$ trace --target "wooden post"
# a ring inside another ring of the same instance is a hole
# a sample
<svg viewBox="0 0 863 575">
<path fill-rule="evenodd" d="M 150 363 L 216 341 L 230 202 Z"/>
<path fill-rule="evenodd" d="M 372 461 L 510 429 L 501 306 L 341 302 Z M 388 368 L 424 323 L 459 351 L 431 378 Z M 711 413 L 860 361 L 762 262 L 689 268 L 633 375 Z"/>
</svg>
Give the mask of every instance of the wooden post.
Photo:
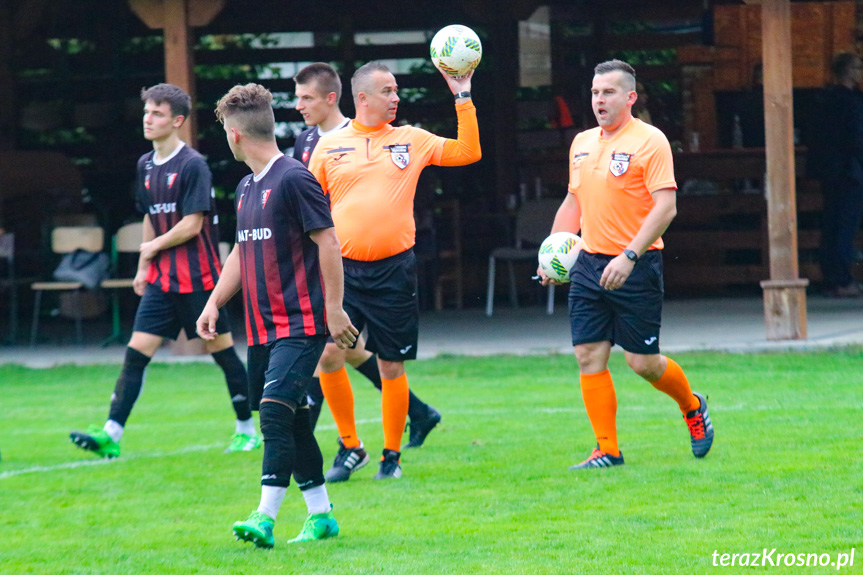
<svg viewBox="0 0 863 575">
<path fill-rule="evenodd" d="M 193 49 L 191 27 L 208 25 L 223 8 L 226 0 L 128 0 L 130 8 L 150 29 L 164 29 L 165 69 L 165 81 L 184 89 L 192 97 L 193 107 L 179 133 L 181 139 L 193 147 L 197 147 L 197 120 L 195 110 L 195 83 Z"/>
<path fill-rule="evenodd" d="M 193 147 L 197 149 L 197 120 L 195 111 L 196 93 L 195 87 L 193 45 L 191 41 L 191 30 L 189 26 L 188 16 L 189 0 L 165 0 L 164 5 L 165 21 L 164 26 L 165 74 L 166 82 L 176 85 L 185 90 L 191 97 L 193 104 L 191 112 L 179 131 L 179 137 Z"/>
<path fill-rule="evenodd" d="M 793 137 L 793 107 L 791 51 L 791 13 L 789 0 L 762 0 L 762 48 L 764 68 L 764 87 L 769 248 L 770 264 L 770 280 L 760 282 L 764 292 L 765 320 L 768 340 L 806 339 L 807 335 L 806 306 L 806 288 L 808 280 L 799 278 L 797 239 L 795 164 Z"/>
<path fill-rule="evenodd" d="M 197 147 L 197 120 L 195 110 L 195 85 L 193 48 L 191 27 L 207 25 L 224 8 L 225 0 L 128 0 L 130 8 L 150 29 L 164 29 L 165 69 L 165 81 L 183 89 L 192 97 L 192 110 L 178 133 L 180 138 L 192 147 Z M 201 339 L 188 340 L 182 330 L 172 347 L 174 355 L 196 355 L 205 353 L 205 348 Z"/>
</svg>

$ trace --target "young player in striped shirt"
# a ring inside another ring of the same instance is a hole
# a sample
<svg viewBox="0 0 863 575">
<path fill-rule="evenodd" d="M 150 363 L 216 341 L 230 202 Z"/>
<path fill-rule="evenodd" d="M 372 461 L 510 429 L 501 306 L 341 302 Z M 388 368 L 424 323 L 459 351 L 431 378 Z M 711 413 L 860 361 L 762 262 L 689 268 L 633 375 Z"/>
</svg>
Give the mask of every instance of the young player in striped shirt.
<svg viewBox="0 0 863 575">
<path fill-rule="evenodd" d="M 102 428 L 93 424 L 86 432 L 74 431 L 69 436 L 75 445 L 102 457 L 118 457 L 126 422 L 143 388 L 145 368 L 165 338 L 174 339 L 182 328 L 189 339 L 197 337 L 195 323 L 219 277 L 217 217 L 210 172 L 202 156 L 179 139 L 178 131 L 192 110 L 190 96 L 179 87 L 169 84 L 159 84 L 142 91 L 144 137 L 153 143 L 153 151 L 141 156 L 137 164 L 136 199 L 138 209 L 145 214 L 143 224 L 144 229 L 134 290 L 142 298 L 137 309 L 132 336 L 127 348 L 123 367 L 112 396 L 108 420 Z M 249 405 L 246 369 L 235 352 L 228 318 L 224 315 L 220 321 L 220 336 L 204 345 L 224 373 L 236 418 L 235 434 L 225 452 L 246 451 L 260 447 L 261 441 L 255 430 Z"/>
<path fill-rule="evenodd" d="M 237 538 L 253 542 L 257 547 L 272 547 L 274 524 L 292 474 L 304 497 L 309 515 L 300 533 L 291 543 L 334 537 L 339 531 L 325 485 L 322 456 L 310 425 L 307 390 L 329 334 L 340 350 L 356 342 L 357 332 L 342 307 L 343 273 L 338 241 L 327 200 L 316 180 L 302 164 L 283 155 L 276 144 L 272 94 L 258 84 L 233 87 L 217 104 L 216 112 L 235 158 L 246 163 L 253 173 L 243 179 L 236 190 L 237 239 L 220 279 L 197 323 L 199 333 L 207 341 L 219 337 L 219 309 L 242 288 L 248 341 L 249 384 L 253 408 L 258 409 L 265 442 L 261 481 L 262 489 L 259 507 L 245 520 L 234 523 L 233 531 Z"/>
</svg>

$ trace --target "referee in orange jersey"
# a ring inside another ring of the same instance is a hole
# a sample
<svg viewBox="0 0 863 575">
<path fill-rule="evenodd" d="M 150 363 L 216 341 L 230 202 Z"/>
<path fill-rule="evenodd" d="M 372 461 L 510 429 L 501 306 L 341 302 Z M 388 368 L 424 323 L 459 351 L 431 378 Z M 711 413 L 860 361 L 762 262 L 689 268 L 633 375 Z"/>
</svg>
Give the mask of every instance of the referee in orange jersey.
<svg viewBox="0 0 863 575">
<path fill-rule="evenodd" d="M 617 401 L 608 363 L 611 347 L 615 343 L 623 347 L 627 364 L 640 376 L 676 401 L 688 426 L 693 455 L 703 458 L 711 448 L 714 433 L 704 396 L 693 392 L 683 371 L 675 361 L 660 354 L 659 345 L 663 292 L 662 235 L 676 215 L 676 187 L 670 145 L 662 132 L 632 116 L 632 106 L 637 101 L 635 69 L 623 61 L 613 60 L 597 64 L 591 90 L 592 108 L 599 126 L 576 135 L 569 154 L 569 191 L 555 217 L 552 232 L 582 232 L 582 250 L 570 275 L 570 314 L 572 341 L 579 367 L 582 396 L 598 445 L 587 459 L 569 469 L 602 468 L 625 463 L 617 441 L 616 419 Z M 543 285 L 552 282 L 540 269 Z"/>
<path fill-rule="evenodd" d="M 411 126 L 391 127 L 399 105 L 398 86 L 392 72 L 381 62 L 371 62 L 357 69 L 351 83 L 357 117 L 345 128 L 320 140 L 308 166 L 329 195 L 336 231 L 341 244 L 345 277 L 344 306 L 356 328 L 368 330 L 367 349 L 377 354 L 382 381 L 382 409 L 384 447 L 376 479 L 400 478 L 400 441 L 408 412 L 409 388 L 403 361 L 416 358 L 418 338 L 418 310 L 415 244 L 414 198 L 419 175 L 427 165 L 460 166 L 478 161 L 481 156 L 476 113 L 470 94 L 472 74 L 458 79 L 444 76 L 454 96 L 458 122 L 458 140 L 448 139 Z M 345 481 L 369 459 L 356 431 L 353 394 L 345 367 L 345 351 L 329 343 L 320 361 L 320 383 L 339 431 L 339 451 L 325 479 L 330 482 Z"/>
</svg>

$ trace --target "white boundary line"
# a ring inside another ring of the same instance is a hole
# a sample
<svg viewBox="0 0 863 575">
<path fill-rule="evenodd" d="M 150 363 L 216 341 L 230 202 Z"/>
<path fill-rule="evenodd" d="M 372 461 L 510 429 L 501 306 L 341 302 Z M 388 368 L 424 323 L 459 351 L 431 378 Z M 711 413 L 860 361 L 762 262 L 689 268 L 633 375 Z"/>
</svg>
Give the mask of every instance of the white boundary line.
<svg viewBox="0 0 863 575">
<path fill-rule="evenodd" d="M 206 451 L 223 447 L 224 443 L 206 445 L 190 446 L 167 452 L 146 452 L 114 459 L 99 459 L 81 460 L 46 466 L 37 466 L 0 472 L 0 480 L 22 475 L 38 473 L 48 473 L 60 470 L 112 464 L 128 461 L 168 457 L 190 453 Z M 356 424 L 360 425 L 381 422 L 381 418 L 356 420 Z M 317 429 L 329 431 L 337 429 L 334 424 L 317 426 Z"/>
</svg>

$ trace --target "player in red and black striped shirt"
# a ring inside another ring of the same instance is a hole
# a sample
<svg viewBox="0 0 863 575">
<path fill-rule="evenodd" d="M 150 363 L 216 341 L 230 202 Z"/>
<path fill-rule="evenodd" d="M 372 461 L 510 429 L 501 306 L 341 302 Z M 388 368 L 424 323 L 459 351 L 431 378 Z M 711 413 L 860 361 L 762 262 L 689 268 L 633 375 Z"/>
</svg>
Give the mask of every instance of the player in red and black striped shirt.
<svg viewBox="0 0 863 575">
<path fill-rule="evenodd" d="M 323 473 L 323 459 L 310 425 L 306 391 L 326 343 L 328 330 L 334 342 L 343 349 L 356 341 L 357 332 L 342 307 L 344 283 L 339 241 L 334 231 L 328 200 L 316 180 L 302 164 L 283 155 L 277 146 L 271 93 L 257 83 L 234 87 L 219 102 L 215 113 L 223 124 L 230 147 L 236 159 L 245 162 L 254 172 L 242 180 L 236 191 L 237 241 L 225 264 L 222 276 L 196 325 L 205 341 L 218 337 L 219 308 L 242 288 L 246 314 L 250 390 L 253 408 L 258 407 L 265 442 L 260 506 L 244 521 L 237 521 L 232 528 L 237 538 L 252 542 L 259 547 L 273 547 L 273 525 L 292 474 L 305 498 L 309 515 L 301 532 L 292 542 L 322 539 L 337 535 L 339 528 L 332 514 Z"/>
<path fill-rule="evenodd" d="M 144 229 L 134 289 L 142 298 L 137 310 L 131 339 L 128 345 L 123 368 L 112 397 L 109 417 L 103 428 L 92 426 L 85 432 L 72 432 L 70 437 L 75 444 L 103 457 L 119 456 L 119 443 L 127 420 L 143 386 L 145 368 L 165 338 L 174 339 L 182 328 L 189 339 L 197 337 L 195 323 L 219 277 L 217 216 L 212 192 L 211 174 L 202 156 L 179 139 L 178 131 L 191 111 L 191 99 L 185 91 L 170 84 L 159 84 L 142 91 L 144 137 L 153 143 L 153 151 L 142 156 L 137 163 L 136 201 L 139 209 L 145 214 L 143 222 Z M 227 451 L 246 451 L 259 447 L 262 441 L 255 431 L 249 403 L 246 371 L 234 349 L 228 319 L 223 316 L 221 336 L 206 343 L 206 348 L 224 372 L 230 397 L 237 417 L 235 432 Z"/>
</svg>

